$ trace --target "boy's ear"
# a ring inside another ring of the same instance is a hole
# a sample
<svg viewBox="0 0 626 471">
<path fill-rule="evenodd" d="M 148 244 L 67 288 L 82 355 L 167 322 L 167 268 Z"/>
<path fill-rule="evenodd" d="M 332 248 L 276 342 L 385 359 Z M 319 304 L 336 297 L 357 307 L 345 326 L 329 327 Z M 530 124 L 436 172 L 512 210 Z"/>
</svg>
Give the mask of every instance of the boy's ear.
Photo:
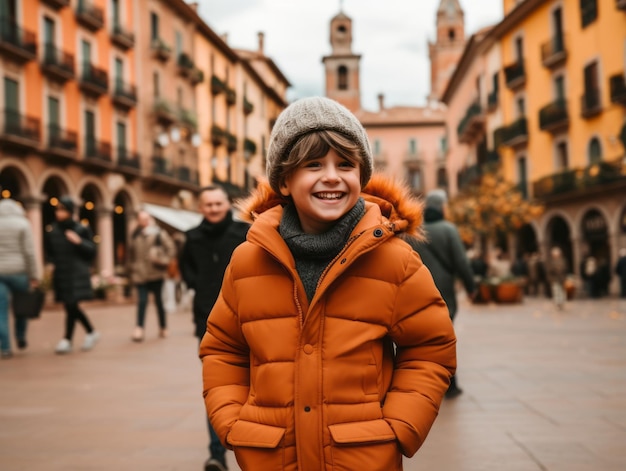
<svg viewBox="0 0 626 471">
<path fill-rule="evenodd" d="M 288 187 L 287 186 L 284 181 L 280 184 L 280 187 L 279 187 L 281 195 L 286 197 L 291 195 Z"/>
</svg>

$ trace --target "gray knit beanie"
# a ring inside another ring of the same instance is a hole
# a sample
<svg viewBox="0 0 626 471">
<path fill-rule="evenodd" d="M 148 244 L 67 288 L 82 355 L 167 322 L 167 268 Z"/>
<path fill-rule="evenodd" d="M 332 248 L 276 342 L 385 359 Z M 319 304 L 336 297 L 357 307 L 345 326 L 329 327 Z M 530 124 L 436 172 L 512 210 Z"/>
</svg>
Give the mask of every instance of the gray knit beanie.
<svg viewBox="0 0 626 471">
<path fill-rule="evenodd" d="M 371 177 L 373 170 L 373 160 L 367 135 L 364 128 L 358 120 L 347 108 L 335 101 L 324 97 L 311 97 L 297 100 L 288 106 L 278 117 L 271 133 L 268 149 L 266 165 L 266 171 L 269 182 L 273 190 L 280 194 L 279 181 L 280 163 L 286 160 L 292 148 L 301 137 L 312 132 L 323 130 L 336 131 L 354 140 L 361 148 L 364 161 L 361 170 L 361 186 L 365 186 Z"/>
<path fill-rule="evenodd" d="M 447 201 L 447 195 L 444 189 L 434 189 L 427 193 L 425 201 L 425 208 L 431 208 L 439 210 L 443 210 L 444 207 Z"/>
</svg>

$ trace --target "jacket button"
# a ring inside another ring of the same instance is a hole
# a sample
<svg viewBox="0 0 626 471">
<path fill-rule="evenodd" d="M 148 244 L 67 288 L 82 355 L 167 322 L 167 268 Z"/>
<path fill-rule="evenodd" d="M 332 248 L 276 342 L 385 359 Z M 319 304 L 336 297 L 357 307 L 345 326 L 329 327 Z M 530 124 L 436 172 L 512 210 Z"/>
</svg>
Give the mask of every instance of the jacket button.
<svg viewBox="0 0 626 471">
<path fill-rule="evenodd" d="M 306 412 L 310 412 L 311 410 L 311 408 L 309 406 L 305 406 L 307 407 L 304 407 L 304 411 Z"/>
<path fill-rule="evenodd" d="M 383 235 L 383 230 L 379 228 L 378 228 L 374 230 L 374 236 L 378 238 L 382 237 Z"/>
<path fill-rule="evenodd" d="M 306 344 L 303 348 L 304 353 L 308 355 L 312 354 L 314 350 L 313 346 L 309 344 Z"/>
</svg>

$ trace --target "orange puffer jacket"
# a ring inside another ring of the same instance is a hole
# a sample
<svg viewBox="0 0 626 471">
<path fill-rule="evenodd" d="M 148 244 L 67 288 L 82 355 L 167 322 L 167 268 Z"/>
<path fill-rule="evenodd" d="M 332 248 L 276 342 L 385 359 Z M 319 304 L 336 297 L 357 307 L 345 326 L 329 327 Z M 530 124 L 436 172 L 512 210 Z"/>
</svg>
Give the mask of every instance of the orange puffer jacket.
<svg viewBox="0 0 626 471">
<path fill-rule="evenodd" d="M 355 228 L 347 245 L 324 271 L 310 304 L 296 270 L 294 259 L 277 230 L 283 212 L 277 195 L 263 185 L 247 203 L 255 217 L 246 242 L 237 248 L 227 269 L 218 301 L 210 315 L 200 349 L 203 366 L 204 398 L 211 423 L 226 446 L 233 449 L 242 471 L 324 471 L 339 470 L 402 471 L 402 454 L 411 457 L 424 441 L 434 421 L 456 363 L 456 340 L 448 312 L 430 273 L 410 246 L 396 236 L 401 231 L 415 232 L 422 219 L 421 205 L 412 200 L 407 191 L 377 177 L 363 191 L 367 211 Z"/>
</svg>

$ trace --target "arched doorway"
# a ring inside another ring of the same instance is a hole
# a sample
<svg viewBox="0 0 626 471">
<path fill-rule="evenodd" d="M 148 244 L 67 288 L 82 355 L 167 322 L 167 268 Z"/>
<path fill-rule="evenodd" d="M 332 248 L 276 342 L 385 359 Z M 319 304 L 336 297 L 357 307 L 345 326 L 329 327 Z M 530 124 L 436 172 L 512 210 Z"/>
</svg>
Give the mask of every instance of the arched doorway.
<svg viewBox="0 0 626 471">
<path fill-rule="evenodd" d="M 554 216 L 549 222 L 547 228 L 547 238 L 548 244 L 547 251 L 552 247 L 557 246 L 561 248 L 562 252 L 568 263 L 568 269 L 571 273 L 574 267 L 573 258 L 573 250 L 571 238 L 571 231 L 569 226 L 565 219 L 559 216 Z M 550 253 L 545 253 L 543 257 L 547 257 Z"/>
<path fill-rule="evenodd" d="M 539 247 L 538 246 L 537 236 L 535 230 L 532 225 L 528 224 L 524 224 L 517 232 L 517 239 L 516 254 L 519 256 L 532 253 L 537 252 Z"/>
<path fill-rule="evenodd" d="M 102 197 L 98 188 L 92 184 L 87 184 L 81 192 L 81 204 L 79 207 L 79 220 L 84 225 L 88 225 L 94 234 L 94 241 L 99 244 L 100 240 L 98 222 L 98 211 L 102 206 Z"/>
<path fill-rule="evenodd" d="M 610 263 L 610 251 L 608 229 L 608 224 L 603 214 L 598 209 L 590 209 L 584 215 L 581 222 L 581 229 L 582 239 L 586 246 L 587 254 L 596 258 L 601 263 Z"/>
<path fill-rule="evenodd" d="M 113 235 L 114 261 L 115 271 L 118 275 L 122 276 L 126 275 L 125 270 L 128 253 L 127 249 L 128 239 L 129 223 L 130 214 L 132 210 L 132 204 L 131 199 L 126 192 L 122 191 L 115 196 L 113 204 Z"/>
<path fill-rule="evenodd" d="M 27 191 L 27 187 L 25 179 L 21 171 L 14 167 L 8 166 L 0 171 L 0 199 L 6 199 L 11 198 L 24 203 L 23 199 L 26 195 Z"/>
</svg>

